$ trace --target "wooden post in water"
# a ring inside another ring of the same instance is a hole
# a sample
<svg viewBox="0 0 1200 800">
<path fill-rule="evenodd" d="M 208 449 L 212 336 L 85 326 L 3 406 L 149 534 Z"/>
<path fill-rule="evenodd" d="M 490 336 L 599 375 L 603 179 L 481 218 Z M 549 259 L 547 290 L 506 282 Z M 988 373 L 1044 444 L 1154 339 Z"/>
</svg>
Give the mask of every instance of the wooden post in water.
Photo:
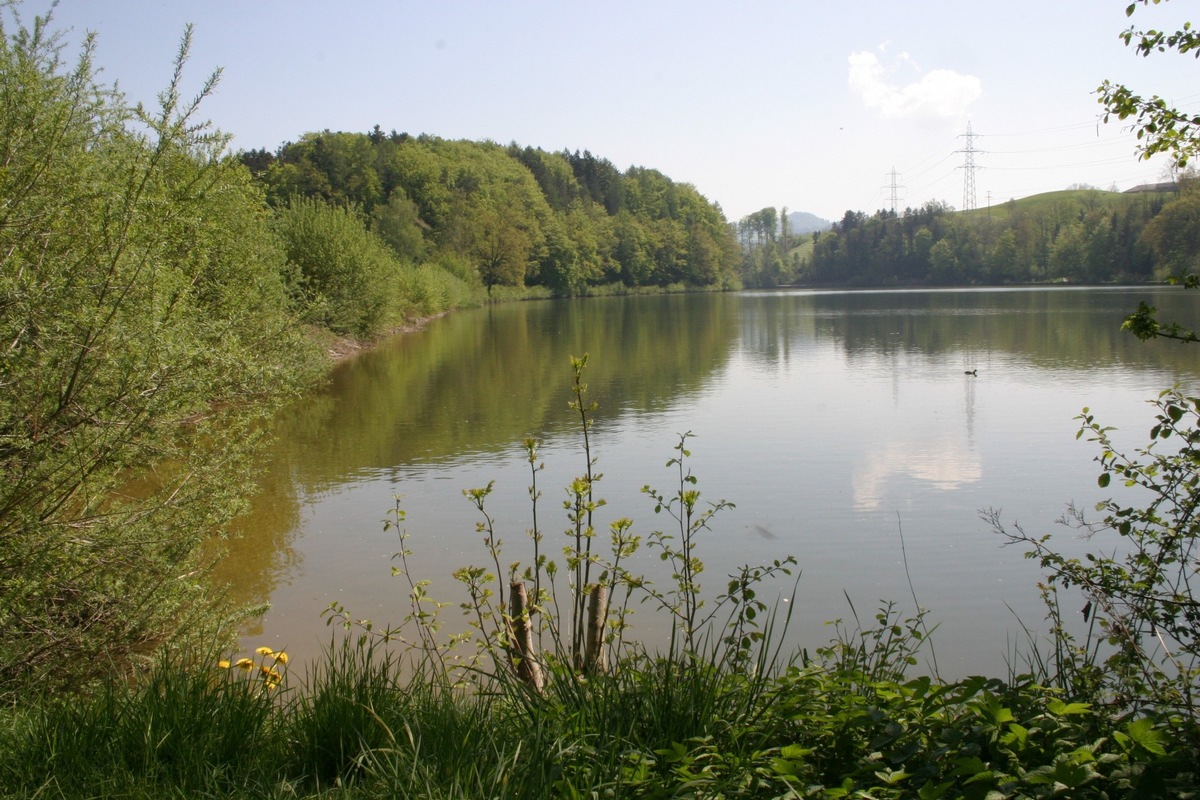
<svg viewBox="0 0 1200 800">
<path fill-rule="evenodd" d="M 606 672 L 607 666 L 604 650 L 605 630 L 607 615 L 607 588 L 601 584 L 594 584 L 589 593 L 588 621 L 585 654 L 585 666 L 587 672 L 598 674 Z"/>
<path fill-rule="evenodd" d="M 515 671 L 519 678 L 540 695 L 544 687 L 544 677 L 534 651 L 532 627 L 528 605 L 528 597 L 525 585 L 522 581 L 513 581 L 510 586 L 510 614 L 508 623 L 511 640 L 510 653 Z"/>
</svg>

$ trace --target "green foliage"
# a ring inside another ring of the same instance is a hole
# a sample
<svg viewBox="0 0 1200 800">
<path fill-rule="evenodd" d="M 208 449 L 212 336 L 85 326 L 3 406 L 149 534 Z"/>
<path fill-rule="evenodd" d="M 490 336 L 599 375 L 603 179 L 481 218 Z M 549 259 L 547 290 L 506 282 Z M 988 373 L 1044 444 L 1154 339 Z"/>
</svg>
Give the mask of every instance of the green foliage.
<svg viewBox="0 0 1200 800">
<path fill-rule="evenodd" d="M 532 561 L 507 560 L 507 550 L 487 506 L 494 484 L 462 492 L 480 516 L 476 528 L 487 557 L 486 566 L 467 564 L 453 574 L 467 597 L 461 605 L 468 631 L 448 638 L 438 636 L 444 604 L 433 601 L 428 582 L 414 579 L 408 569 L 408 534 L 401 524 L 404 515 L 398 505 L 385 527 L 397 530 L 401 544 L 394 573 L 407 581 L 410 610 L 398 624 L 382 628 L 354 618 L 337 603 L 328 608 L 327 620 L 404 647 L 443 666 L 448 684 L 475 680 L 489 658 L 502 674 L 510 672 L 540 695 L 546 688 L 541 676 L 561 666 L 590 677 L 617 669 L 630 652 L 625 637 L 632 602 L 647 600 L 670 615 L 671 632 L 665 648 L 695 658 L 712 639 L 711 659 L 722 664 L 768 669 L 767 633 L 776 623 L 774 612 L 757 598 L 756 590 L 764 583 L 790 573 L 796 559 L 789 556 L 765 565 L 745 565 L 727 577 L 726 592 L 706 602 L 699 577 L 705 570 L 697 549 L 701 533 L 712 533 L 713 516 L 732 505 L 725 501 L 706 505 L 687 464 L 690 433 L 682 435 L 668 466 L 677 473 L 678 486 L 670 496 L 645 486 L 658 514 L 664 511 L 676 521 L 673 532 L 656 531 L 646 537 L 647 547 L 671 568 L 671 585 L 662 588 L 626 566 L 642 546 L 643 537 L 634 532 L 634 521 L 624 516 L 609 522 L 606 548 L 595 515 L 607 504 L 597 491 L 602 478 L 592 446 L 591 432 L 597 407 L 588 397 L 584 374 L 589 357 L 571 358 L 572 380 L 569 407 L 577 417 L 585 469 L 568 484 L 562 505 L 567 521 L 560 561 L 545 550 L 548 543 L 539 519 L 539 441 L 528 438 L 522 443 L 531 469 L 530 495 L 533 525 L 527 532 L 532 548 Z M 546 653 L 534 650 L 534 637 L 541 647 L 548 641 Z"/>
<path fill-rule="evenodd" d="M 364 640 L 357 643 L 345 640 L 330 646 L 321 661 L 312 666 L 302 690 L 297 693 L 290 704 L 282 737 L 289 745 L 282 755 L 284 774 L 303 775 L 311 787 L 330 787 L 363 772 L 361 754 L 389 746 L 393 731 L 402 728 L 411 701 L 398 680 L 398 665 L 387 651 Z"/>
<path fill-rule="evenodd" d="M 1193 343 L 1200 342 L 1200 336 L 1195 332 L 1176 323 L 1161 323 L 1157 317 L 1157 308 L 1142 301 L 1138 306 L 1134 313 L 1127 317 L 1122 326 L 1123 330 L 1128 330 L 1141 340 L 1147 340 L 1160 337 L 1175 340 L 1186 343 Z M 1194 279 L 1185 283 L 1186 288 L 1196 288 L 1200 283 L 1200 279 Z"/>
<path fill-rule="evenodd" d="M 742 250 L 741 276 L 744 284 L 751 287 L 773 287 L 795 280 L 797 264 L 785 264 L 786 256 L 797 244 L 786 228 L 787 208 L 778 213 L 774 207 L 767 207 L 744 218 L 736 224 L 737 238 Z"/>
<path fill-rule="evenodd" d="M 787 685 L 772 710 L 791 722 L 789 745 L 779 750 L 771 768 L 802 796 L 839 797 L 949 798 L 1183 796 L 1194 775 L 1181 761 L 1132 745 L 1128 731 L 1135 730 L 1155 747 L 1162 732 L 1146 719 L 1125 725 L 1106 722 L 1085 704 L 1065 702 L 1052 691 L 1027 682 L 1008 684 L 979 677 L 942 685 L 927 678 L 870 681 L 863 685 L 849 673 L 797 668 L 780 682 Z M 1123 737 L 1116 746 L 1107 734 L 1111 730 Z"/>
<path fill-rule="evenodd" d="M 1113 498 L 1096 505 L 1103 518 L 1095 523 L 1073 508 L 1064 522 L 1080 530 L 1100 546 L 1083 558 L 1068 558 L 1053 546 L 1049 536 L 1034 537 L 1018 527 L 1007 531 L 992 511 L 987 517 L 1010 540 L 1027 546 L 1027 556 L 1037 559 L 1047 574 L 1046 590 L 1057 647 L 1049 669 L 1088 700 L 1113 706 L 1119 712 L 1153 713 L 1167 719 L 1177 739 L 1200 751 L 1200 698 L 1196 697 L 1200 672 L 1200 597 L 1196 596 L 1198 523 L 1195 510 L 1200 502 L 1200 400 L 1169 389 L 1158 397 L 1156 423 L 1150 431 L 1150 444 L 1130 456 L 1118 452 L 1110 437 L 1112 429 L 1101 426 L 1085 408 L 1080 431 L 1101 448 L 1099 486 L 1122 486 L 1131 491 L 1129 506 Z M 1075 639 L 1059 608 L 1058 591 L 1073 588 L 1084 596 L 1083 620 L 1090 624 L 1084 640 Z"/>
<path fill-rule="evenodd" d="M 326 131 L 283 145 L 275 156 L 254 151 L 241 157 L 264 182 L 273 204 L 279 209 L 300 198 L 362 208 L 371 220 L 371 227 L 402 259 L 416 263 L 422 259 L 447 266 L 459 278 L 485 286 L 492 296 L 499 287 L 541 286 L 559 296 L 580 295 L 605 282 L 619 281 L 628 286 L 686 284 L 690 288 L 735 285 L 736 245 L 721 212 L 687 184 L 677 184 L 656 171 L 635 166 L 622 175 L 611 163 L 585 152 L 554 154 L 514 144 L 504 148 L 489 142 L 448 141 L 432 136 L 333 133 Z"/>
<path fill-rule="evenodd" d="M 276 703 L 260 682 L 243 680 L 239 670 L 218 670 L 214 664 L 188 664 L 175 662 L 158 666 L 133 689 L 119 683 L 107 683 L 100 692 L 84 701 L 66 704 L 50 701 L 27 712 L 12 729 L 1 760 L 0 787 L 38 787 L 57 796 L 127 796 L 131 793 L 171 792 L 183 787 L 214 794 L 241 791 L 248 773 L 265 767 L 263 753 L 277 751 L 268 725 Z"/>
<path fill-rule="evenodd" d="M 1194 172 L 1190 171 L 1179 176 L 1179 196 L 1162 208 L 1162 212 L 1147 225 L 1142 238 L 1155 253 L 1169 281 L 1191 290 L 1200 286 L 1200 275 L 1197 271 L 1196 247 L 1200 245 L 1200 185 Z M 1176 323 L 1159 322 L 1157 309 L 1143 302 L 1126 320 L 1123 327 L 1142 340 L 1161 338 L 1193 343 L 1200 341 L 1197 333 Z"/>
<path fill-rule="evenodd" d="M 1089 798 L 1190 796 L 1198 776 L 1185 748 L 1153 717 L 1110 718 L 1093 707 L 1031 682 L 973 678 L 946 684 L 927 677 L 889 678 L 830 663 L 794 664 L 775 676 L 728 668 L 696 655 L 636 656 L 615 673 L 578 680 L 566 665 L 557 666 L 545 696 L 532 696 L 500 673 L 473 693 L 456 692 L 422 666 L 405 674 L 384 648 L 360 638 L 333 646 L 310 670 L 308 681 L 281 694 L 264 694 L 260 683 L 198 661 L 165 665 L 134 688 L 119 684 L 77 704 L 45 704 L 8 717 L 0 728 L 0 787 L 11 797 L 265 796 L 270 797 L 658 797 Z"/>
<path fill-rule="evenodd" d="M 265 225 L 262 198 L 245 169 L 222 154 L 227 139 L 194 122 L 197 105 L 217 82 L 214 74 L 190 105 L 179 96 L 190 36 L 184 35 L 172 79 L 155 114 L 129 105 L 93 79 L 90 37 L 71 71 L 61 62 L 61 45 L 43 18 L 0 36 L 0 149 L 7 166 L 0 173 L 0 338 L 0 595 L 0 697 L 33 685 L 49 690 L 119 669 L 182 630 L 194 635 L 220 621 L 211 615 L 199 547 L 237 510 L 248 483 L 248 458 L 258 437 L 256 420 L 272 411 L 281 395 L 312 378 L 314 363 L 294 324 L 283 280 L 285 261 Z"/>
<path fill-rule="evenodd" d="M 1179 176 L 1179 192 L 1175 199 L 1165 205 L 1159 214 L 1149 221 L 1142 234 L 1142 239 L 1154 252 L 1158 266 L 1165 275 L 1181 275 L 1196 274 L 1200 249 L 1200 180 L 1195 173 L 1189 171 Z"/>
<path fill-rule="evenodd" d="M 477 219 L 477 227 L 472 233 L 468 252 L 478 266 L 478 271 L 484 286 L 490 288 L 496 285 L 521 286 L 524 282 L 533 245 L 530 235 L 493 208 L 482 211 Z"/>
<path fill-rule="evenodd" d="M 674 566 L 674 589 L 659 591 L 621 566 L 640 545 L 627 518 L 614 521 L 609 556 L 593 541 L 598 481 L 589 435 L 596 409 L 582 380 L 587 359 L 572 359 L 572 410 L 579 418 L 586 468 L 568 489 L 563 571 L 569 575 L 571 604 L 597 584 L 648 595 L 666 606 L 685 633 L 660 652 L 614 647 L 615 661 L 591 661 L 591 626 L 581 666 L 571 630 L 579 605 L 559 617 L 558 575 L 538 521 L 540 459 L 536 439 L 522 442 L 531 473 L 533 559 L 529 565 L 503 563 L 503 545 L 486 505 L 492 485 L 463 492 L 478 511 L 488 567 L 466 566 L 459 573 L 480 647 L 457 662 L 455 645 L 469 642 L 467 633 L 439 640 L 441 604 L 432 601 L 428 581 L 412 578 L 403 512 L 397 506 L 386 525 L 401 537 L 395 574 L 406 578 L 410 608 L 402 625 L 382 630 L 360 621 L 357 635 L 335 641 L 298 687 L 288 687 L 282 655 L 260 647 L 261 663 L 198 658 L 163 664 L 134 684 L 112 683 L 91 698 L 67 705 L 48 699 L 8 713 L 0 730 L 0 784 L 13 797 L 236 795 L 306 797 L 608 797 L 887 798 L 1188 797 L 1196 782 L 1194 754 L 1177 706 L 1114 707 L 1078 683 L 1054 689 L 1027 677 L 950 681 L 908 674 L 928 636 L 924 611 L 906 619 L 885 602 L 871 624 L 841 625 L 830 645 L 779 661 L 779 639 L 787 630 L 754 595 L 758 583 L 788 569 L 790 561 L 736 572 L 714 606 L 730 608 L 724 639 L 693 636 L 716 612 L 703 615 L 696 540 L 725 502 L 703 508 L 684 434 L 667 466 L 678 476 L 674 493 L 647 492 L 678 524 L 678 534 L 653 533 L 648 545 Z M 1104 430 L 1087 419 L 1084 426 L 1101 438 L 1109 471 L 1130 479 L 1196 487 L 1165 459 L 1158 470 L 1113 456 Z M 1165 400 L 1155 437 L 1170 441 L 1195 428 L 1197 400 Z M 1184 637 L 1173 601 L 1159 596 L 1153 618 L 1164 635 Z M 520 627 L 536 623 L 557 644 L 542 656 L 522 648 Z M 533 581 L 531 603 L 522 609 L 510 602 L 522 581 Z M 520 661 L 538 659 L 545 681 L 532 686 Z M 1137 520 L 1155 525 L 1178 509 L 1166 503 Z M 623 631 L 623 611 L 601 611 L 613 635 Z M 489 653 L 501 669 L 488 669 L 481 657 Z M 506 571 L 510 589 L 496 588 Z M 331 619 L 350 621 L 335 607 Z"/>
<path fill-rule="evenodd" d="M 406 317 L 430 317 L 452 309 L 465 307 L 475 302 L 475 291 L 470 284 L 446 270 L 430 264 L 422 264 L 414 268 L 402 269 L 396 279 L 397 306 L 392 309 L 393 314 L 402 314 Z"/>
<path fill-rule="evenodd" d="M 405 263 L 418 264 L 426 257 L 427 245 L 423 236 L 422 225 L 416 205 L 404 195 L 403 190 L 396 190 L 385 204 L 377 205 L 371 214 L 370 227 Z"/>
<path fill-rule="evenodd" d="M 839 673 L 849 676 L 859 676 L 863 680 L 881 680 L 902 681 L 909 670 L 918 664 L 917 654 L 923 647 L 929 631 L 925 620 L 929 613 L 921 609 L 912 618 L 900 619 L 894 602 L 885 602 L 875 614 L 875 627 L 864 627 L 850 598 L 846 596 L 856 625 L 851 630 L 840 619 L 831 622 L 837 633 L 836 637 L 828 646 L 818 649 L 817 653 L 824 665 L 835 667 Z"/>
<path fill-rule="evenodd" d="M 1049 611 L 1053 652 L 1044 656 L 1036 646 L 1027 660 L 1036 672 L 1070 689 L 1076 697 L 1112 708 L 1117 714 L 1154 714 L 1191 753 L 1200 752 L 1200 702 L 1197 697 L 1200 668 L 1200 597 L 1196 596 L 1198 523 L 1195 515 L 1200 502 L 1200 401 L 1174 388 L 1160 393 L 1149 445 L 1130 455 L 1118 451 L 1111 438 L 1112 429 L 1099 424 L 1085 407 L 1079 437 L 1086 435 L 1101 447 L 1099 487 L 1121 486 L 1131 491 L 1129 504 L 1111 498 L 1096 506 L 1103 519 L 1093 522 L 1072 506 L 1064 522 L 1104 545 L 1079 558 L 1068 557 L 1045 536 L 1033 537 L 1018 526 L 1006 530 L 995 511 L 985 512 L 985 518 L 1010 541 L 1025 544 L 1029 558 L 1036 558 L 1048 576 L 1042 590 Z M 1157 96 L 1147 99 L 1107 80 L 1098 90 L 1108 118 L 1134 119 L 1144 158 L 1168 152 L 1177 167 L 1185 167 L 1200 141 L 1200 117 L 1185 116 Z M 1200 228 L 1194 176 L 1183 175 L 1178 197 L 1146 224 L 1141 237 L 1172 281 L 1194 289 L 1200 282 L 1195 272 L 1195 246 Z M 1120 37 L 1144 56 L 1169 50 L 1200 55 L 1200 42 L 1188 22 L 1174 33 L 1128 29 Z M 1192 330 L 1158 321 L 1155 308 L 1143 302 L 1122 326 L 1141 339 L 1168 338 L 1191 344 L 1200 340 Z M 1148 752 L 1162 755 L 1159 736 L 1145 736 L 1151 725 L 1138 721 L 1115 739 L 1124 748 L 1137 739 Z M 1062 593 L 1071 590 L 1082 596 L 1085 633 L 1079 636 L 1061 610 Z M 1132 16 L 1139 3 L 1131 3 L 1125 13 Z M 1098 253 L 1090 253 L 1087 261 L 1097 263 Z"/>
<path fill-rule="evenodd" d="M 1147 159 L 1159 153 L 1168 154 L 1180 168 L 1185 166 L 1200 146 L 1200 116 L 1182 112 L 1157 94 L 1148 98 L 1121 84 L 1106 80 L 1098 87 L 1099 101 L 1105 108 L 1105 122 L 1114 117 L 1123 121 L 1132 119 L 1143 157 Z M 1173 52 L 1200 58 L 1200 39 L 1190 22 L 1185 22 L 1179 30 L 1171 32 L 1156 30 L 1139 30 L 1131 27 L 1119 35 L 1127 47 L 1132 45 L 1139 56 L 1147 57 L 1155 53 Z M 1139 3 L 1148 6 L 1152 0 L 1139 0 L 1126 6 L 1126 16 L 1133 16 Z M 1161 0 L 1153 0 L 1157 6 Z"/>
<path fill-rule="evenodd" d="M 935 203 L 899 215 L 884 211 L 871 216 L 850 211 L 832 230 L 814 237 L 812 251 L 797 277 L 805 283 L 852 286 L 1005 284 L 1044 281 L 1087 283 L 1152 280 L 1156 264 L 1162 264 L 1167 255 L 1155 246 L 1151 224 L 1167 206 L 1159 195 L 1129 195 L 1093 190 L 1075 190 L 1038 195 L 983 211 L 957 213 Z"/>
<path fill-rule="evenodd" d="M 290 263 L 295 266 L 298 277 L 295 289 L 307 320 L 324 326 L 337 333 L 370 336 L 388 322 L 396 285 L 403 268 L 394 254 L 374 235 L 367 230 L 360 215 L 353 209 L 329 205 L 319 200 L 299 198 L 276 212 L 274 224 Z"/>
<path fill-rule="evenodd" d="M 1185 168 L 1200 147 L 1200 116 L 1182 112 L 1157 95 L 1146 98 L 1122 84 L 1105 80 L 1098 89 L 1100 103 L 1105 107 L 1105 122 L 1114 117 L 1123 121 L 1132 118 L 1143 158 L 1148 159 L 1157 154 L 1168 154 L 1177 169 Z M 1195 189 L 1187 184 L 1194 183 L 1194 176 L 1181 176 L 1181 196 L 1164 210 L 1165 217 L 1148 228 L 1147 238 L 1172 282 L 1194 288 L 1200 280 L 1196 272 L 1194 244 L 1200 230 Z M 1126 46 L 1133 46 L 1142 57 L 1173 51 L 1181 55 L 1200 57 L 1200 39 L 1190 22 L 1184 22 L 1180 30 L 1172 32 L 1129 28 L 1120 35 Z M 1127 321 L 1125 327 L 1142 339 L 1161 337 L 1193 342 L 1197 340 L 1196 333 L 1173 324 L 1160 324 L 1155 316 L 1155 309 L 1143 303 Z M 1126 16 L 1133 16 L 1139 4 L 1148 6 L 1151 0 L 1139 0 L 1126 6 Z"/>
</svg>

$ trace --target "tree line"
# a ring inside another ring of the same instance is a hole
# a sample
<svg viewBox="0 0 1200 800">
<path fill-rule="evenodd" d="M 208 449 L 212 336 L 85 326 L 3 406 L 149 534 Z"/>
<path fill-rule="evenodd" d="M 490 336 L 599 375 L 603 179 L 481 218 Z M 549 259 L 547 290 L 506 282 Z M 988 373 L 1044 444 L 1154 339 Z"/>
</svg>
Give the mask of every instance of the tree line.
<svg viewBox="0 0 1200 800">
<path fill-rule="evenodd" d="M 722 211 L 690 185 L 675 182 L 656 170 L 636 166 L 620 172 L 611 162 L 585 151 L 553 153 L 519 144 L 445 140 L 433 135 L 385 134 L 377 125 L 371 133 L 323 132 L 307 134 L 272 151 L 251 150 L 240 157 L 261 183 L 274 212 L 284 219 L 297 213 L 352 216 L 370 239 L 382 242 L 401 263 L 434 265 L 472 287 L 539 287 L 556 296 L 584 295 L 602 287 L 729 287 L 736 284 L 737 249 Z M 332 290 L 330 275 L 312 282 Z"/>
<path fill-rule="evenodd" d="M 1194 265 L 1200 232 L 1200 185 L 1195 174 L 1181 174 L 1175 192 L 1126 194 L 1090 189 L 1067 190 L 1011 201 L 991 209 L 960 212 L 936 201 L 898 213 L 883 209 L 871 215 L 849 210 L 830 230 L 800 237 L 788 235 L 772 207 L 742 218 L 736 226 L 742 253 L 740 272 L 744 285 L 761 287 L 789 284 L 850 287 L 999 285 L 1033 283 L 1135 283 L 1162 279 Z"/>
</svg>

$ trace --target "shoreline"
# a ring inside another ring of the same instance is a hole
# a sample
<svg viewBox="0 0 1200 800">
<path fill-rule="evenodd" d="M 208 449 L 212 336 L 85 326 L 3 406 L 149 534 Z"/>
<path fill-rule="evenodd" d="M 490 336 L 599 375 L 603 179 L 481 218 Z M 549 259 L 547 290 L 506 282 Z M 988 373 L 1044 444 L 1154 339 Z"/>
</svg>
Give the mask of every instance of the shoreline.
<svg viewBox="0 0 1200 800">
<path fill-rule="evenodd" d="M 327 356 L 331 366 L 350 360 L 362 353 L 371 350 L 380 343 L 398 335 L 422 331 L 431 321 L 450 314 L 450 309 L 432 315 L 416 318 L 386 330 L 376 337 L 367 340 L 349 336 L 336 336 L 321 345 Z"/>
</svg>

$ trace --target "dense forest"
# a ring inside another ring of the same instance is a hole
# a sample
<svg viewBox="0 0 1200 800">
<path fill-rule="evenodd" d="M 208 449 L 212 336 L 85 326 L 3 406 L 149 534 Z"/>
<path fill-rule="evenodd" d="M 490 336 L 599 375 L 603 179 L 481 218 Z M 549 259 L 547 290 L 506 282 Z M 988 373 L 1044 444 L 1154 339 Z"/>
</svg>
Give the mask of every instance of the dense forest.
<svg viewBox="0 0 1200 800">
<path fill-rule="evenodd" d="M 1194 175 L 1181 175 L 1177 191 L 1128 194 L 1089 189 L 1066 190 L 1008 202 L 992 208 L 961 212 L 934 201 L 902 213 L 881 210 L 872 215 L 849 210 L 830 230 L 802 236 L 790 235 L 781 221 L 787 218 L 769 207 L 741 219 L 736 226 L 742 253 L 741 275 L 745 286 L 766 287 L 786 284 L 849 287 L 1002 285 L 1028 283 L 1133 283 L 1158 279 L 1191 266 L 1200 232 L 1196 211 L 1200 208 L 1200 188 Z"/>
<path fill-rule="evenodd" d="M 587 294 L 599 287 L 671 286 L 729 288 L 735 285 L 738 251 L 722 211 L 687 184 L 676 183 L 656 170 L 634 166 L 622 173 L 611 162 L 587 152 L 550 153 L 536 148 L 382 132 L 378 125 L 371 133 L 312 132 L 271 152 L 253 149 L 240 157 L 262 183 L 271 206 L 283 220 L 299 214 L 344 214 L 355 218 L 371 237 L 386 245 L 400 262 L 434 264 L 469 285 L 544 288 L 556 296 Z"/>
</svg>

